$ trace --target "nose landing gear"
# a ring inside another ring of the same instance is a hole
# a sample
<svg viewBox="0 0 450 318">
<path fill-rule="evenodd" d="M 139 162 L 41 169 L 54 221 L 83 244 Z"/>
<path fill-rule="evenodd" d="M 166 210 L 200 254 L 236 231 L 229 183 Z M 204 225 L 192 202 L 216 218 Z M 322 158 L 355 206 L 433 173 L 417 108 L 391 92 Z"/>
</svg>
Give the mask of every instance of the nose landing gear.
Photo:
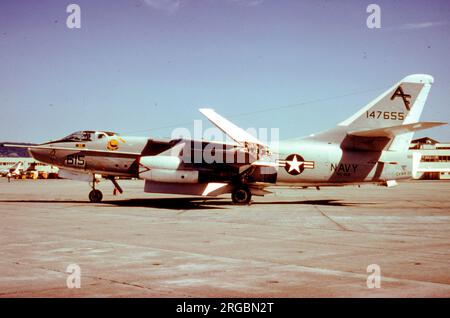
<svg viewBox="0 0 450 318">
<path fill-rule="evenodd" d="M 101 191 L 96 189 L 93 189 L 89 194 L 89 198 L 90 202 L 97 203 L 101 202 L 103 197 L 103 195 Z"/>
<path fill-rule="evenodd" d="M 92 184 L 91 182 L 90 185 L 92 189 L 89 194 L 89 198 L 90 202 L 94 203 L 98 203 L 102 201 L 103 197 L 102 191 L 95 189 L 95 185 L 100 181 L 94 177 L 96 176 L 93 176 Z M 113 195 L 117 195 L 117 193 L 123 193 L 123 190 L 114 178 L 115 177 L 106 177 L 113 183 L 114 187 Z"/>
<path fill-rule="evenodd" d="M 95 178 L 95 174 L 93 177 L 92 184 L 90 184 L 92 189 L 89 194 L 89 198 L 90 202 L 94 203 L 98 203 L 102 201 L 103 197 L 102 191 L 95 189 L 95 184 L 99 181 Z"/>
</svg>

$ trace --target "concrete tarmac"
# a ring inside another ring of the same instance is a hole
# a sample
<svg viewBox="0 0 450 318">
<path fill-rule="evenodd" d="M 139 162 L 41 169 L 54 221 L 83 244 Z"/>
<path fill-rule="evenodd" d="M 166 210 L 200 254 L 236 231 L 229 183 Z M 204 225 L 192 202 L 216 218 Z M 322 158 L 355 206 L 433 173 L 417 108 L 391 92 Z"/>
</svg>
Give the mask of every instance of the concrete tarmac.
<svg viewBox="0 0 450 318">
<path fill-rule="evenodd" d="M 274 194 L 263 197 L 254 197 L 252 206 L 233 206 L 229 195 L 211 199 L 143 193 L 143 181 L 120 181 L 125 191 L 124 195 L 112 196 L 112 184 L 107 180 L 99 185 L 104 194 L 104 203 L 89 204 L 87 196 L 90 189 L 87 183 L 65 180 L 11 180 L 0 178 L 0 297 L 450 297 L 450 181 L 407 181 L 394 188 L 372 186 L 312 189 L 301 190 L 273 187 Z M 69 264 L 77 264 L 81 270 L 81 288 L 67 288 Z M 366 269 L 380 268 L 380 288 L 369 288 L 376 280 Z"/>
</svg>

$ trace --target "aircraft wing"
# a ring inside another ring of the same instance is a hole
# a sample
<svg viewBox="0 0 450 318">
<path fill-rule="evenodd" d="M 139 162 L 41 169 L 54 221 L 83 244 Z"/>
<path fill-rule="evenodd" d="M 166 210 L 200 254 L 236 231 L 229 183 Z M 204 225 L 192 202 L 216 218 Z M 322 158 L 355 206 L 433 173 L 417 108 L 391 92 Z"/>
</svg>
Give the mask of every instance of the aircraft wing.
<svg viewBox="0 0 450 318">
<path fill-rule="evenodd" d="M 198 110 L 213 123 L 217 127 L 235 141 L 241 144 L 250 143 L 265 146 L 265 144 L 260 141 L 256 138 L 241 128 L 237 126 L 225 118 L 218 114 L 212 109 L 207 108 L 203 108 Z"/>
<path fill-rule="evenodd" d="M 448 123 L 442 122 L 418 122 L 416 123 L 399 125 L 382 128 L 364 130 L 354 131 L 349 131 L 348 135 L 360 137 L 382 137 L 391 138 L 397 135 L 416 131 L 430 128 L 447 124 Z"/>
<path fill-rule="evenodd" d="M 7 147 L 22 148 L 30 148 L 35 147 L 37 146 L 27 145 L 22 145 L 14 144 L 10 144 L 4 143 L 6 144 L 1 144 L 1 146 Z"/>
</svg>

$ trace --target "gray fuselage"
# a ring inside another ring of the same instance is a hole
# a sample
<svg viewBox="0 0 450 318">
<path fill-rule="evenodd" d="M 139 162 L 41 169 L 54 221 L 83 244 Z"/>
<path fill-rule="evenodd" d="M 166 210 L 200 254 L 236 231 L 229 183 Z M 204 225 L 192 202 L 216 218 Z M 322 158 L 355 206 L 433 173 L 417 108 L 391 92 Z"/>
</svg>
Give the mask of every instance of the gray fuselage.
<svg viewBox="0 0 450 318">
<path fill-rule="evenodd" d="M 294 140 L 286 140 L 270 146 L 276 156 L 271 159 L 281 164 L 273 171 L 273 176 L 269 182 L 281 185 L 297 185 L 301 186 L 322 185 L 338 185 L 368 183 L 378 183 L 383 181 L 409 178 L 411 174 L 411 160 L 406 153 L 385 151 L 342 150 L 339 144 L 305 138 Z M 144 156 L 157 156 L 173 147 L 178 143 L 187 142 L 180 140 L 155 140 L 145 137 L 111 136 L 95 132 L 88 141 L 78 141 L 62 140 L 44 144 L 46 148 L 34 148 L 29 151 L 35 159 L 61 168 L 77 172 L 124 177 L 132 177 L 139 178 L 139 166 L 140 158 Z M 229 169 L 230 165 L 224 164 L 213 164 L 203 162 L 195 165 L 189 164 L 184 164 L 177 169 L 196 170 L 201 171 L 205 182 L 219 181 L 224 182 L 231 181 L 239 169 Z M 202 142 L 207 145 L 212 143 Z"/>
</svg>

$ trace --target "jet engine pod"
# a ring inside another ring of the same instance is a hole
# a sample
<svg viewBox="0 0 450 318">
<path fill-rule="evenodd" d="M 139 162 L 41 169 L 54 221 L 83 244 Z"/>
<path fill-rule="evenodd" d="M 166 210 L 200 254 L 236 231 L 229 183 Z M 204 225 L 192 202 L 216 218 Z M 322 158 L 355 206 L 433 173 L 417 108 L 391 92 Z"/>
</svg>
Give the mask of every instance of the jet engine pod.
<svg viewBox="0 0 450 318">
<path fill-rule="evenodd" d="M 164 156 L 161 155 L 157 156 L 144 156 L 140 158 L 140 161 L 141 171 L 151 169 L 162 169 L 177 170 L 179 167 L 181 163 L 181 159 L 179 157 L 173 156 Z"/>
<path fill-rule="evenodd" d="M 181 158 L 174 156 L 164 156 L 161 155 L 157 156 L 145 156 L 140 158 L 140 177 L 149 181 L 171 183 L 198 183 L 198 171 L 192 170 L 179 170 L 181 163 Z"/>
<path fill-rule="evenodd" d="M 140 176 L 142 178 L 149 181 L 171 183 L 198 183 L 198 171 L 192 170 L 180 170 L 158 169 L 152 169 L 141 173 Z"/>
</svg>

